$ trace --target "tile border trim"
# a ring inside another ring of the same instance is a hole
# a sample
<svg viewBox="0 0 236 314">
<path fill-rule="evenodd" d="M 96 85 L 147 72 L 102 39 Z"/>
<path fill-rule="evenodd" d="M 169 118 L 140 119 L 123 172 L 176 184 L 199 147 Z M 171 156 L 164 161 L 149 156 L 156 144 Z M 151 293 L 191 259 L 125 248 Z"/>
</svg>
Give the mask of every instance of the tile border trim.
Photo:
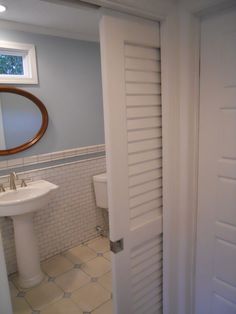
<svg viewBox="0 0 236 314">
<path fill-rule="evenodd" d="M 42 154 L 31 156 L 21 158 L 17 158 L 3 161 L 0 161 L 0 171 L 3 170 L 7 170 L 15 168 L 21 168 L 27 166 L 37 165 L 54 161 L 62 160 L 74 157 L 86 157 L 86 155 L 89 155 L 88 158 L 91 158 L 91 154 L 101 153 L 105 153 L 105 144 L 101 144 L 97 145 L 87 146 L 83 147 L 70 149 L 50 153 Z"/>
</svg>

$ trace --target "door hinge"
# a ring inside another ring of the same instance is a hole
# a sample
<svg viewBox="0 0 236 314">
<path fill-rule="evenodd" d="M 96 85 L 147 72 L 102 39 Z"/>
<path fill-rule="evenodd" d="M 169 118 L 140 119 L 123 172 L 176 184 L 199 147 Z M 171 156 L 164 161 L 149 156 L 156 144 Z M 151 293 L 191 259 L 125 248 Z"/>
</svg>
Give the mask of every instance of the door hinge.
<svg viewBox="0 0 236 314">
<path fill-rule="evenodd" d="M 124 249 L 124 243 L 123 239 L 119 239 L 121 240 L 118 240 L 114 242 L 110 240 L 110 248 L 112 252 L 116 254 L 117 253 L 118 253 Z"/>
</svg>

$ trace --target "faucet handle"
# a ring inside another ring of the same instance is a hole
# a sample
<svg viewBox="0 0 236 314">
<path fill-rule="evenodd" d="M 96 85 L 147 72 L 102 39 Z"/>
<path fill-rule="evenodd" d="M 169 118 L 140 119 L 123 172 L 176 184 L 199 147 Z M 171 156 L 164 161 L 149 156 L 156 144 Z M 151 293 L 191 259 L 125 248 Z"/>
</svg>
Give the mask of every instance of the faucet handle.
<svg viewBox="0 0 236 314">
<path fill-rule="evenodd" d="M 27 179 L 22 179 L 21 182 L 21 187 L 27 187 L 26 180 Z"/>
<path fill-rule="evenodd" d="M 0 184 L 0 192 L 5 192 L 5 189 L 3 184 Z"/>
<path fill-rule="evenodd" d="M 27 187 L 27 181 L 30 182 L 32 181 L 32 178 L 22 178 L 21 181 L 21 187 Z"/>
</svg>

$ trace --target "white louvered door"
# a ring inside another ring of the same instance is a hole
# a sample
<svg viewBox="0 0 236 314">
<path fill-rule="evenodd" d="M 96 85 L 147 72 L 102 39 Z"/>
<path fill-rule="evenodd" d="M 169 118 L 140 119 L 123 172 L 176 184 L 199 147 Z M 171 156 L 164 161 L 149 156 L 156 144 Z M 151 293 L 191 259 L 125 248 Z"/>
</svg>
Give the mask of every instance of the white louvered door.
<svg viewBox="0 0 236 314">
<path fill-rule="evenodd" d="M 115 314 L 157 314 L 162 313 L 162 134 L 161 130 L 162 122 L 161 95 L 160 50 L 159 24 L 142 20 L 130 20 L 123 18 L 103 16 L 101 20 L 100 29 L 104 107 L 107 162 L 109 202 L 110 240 L 114 242 L 123 238 L 124 249 L 118 253 L 112 255 L 113 279 L 113 298 Z"/>
</svg>

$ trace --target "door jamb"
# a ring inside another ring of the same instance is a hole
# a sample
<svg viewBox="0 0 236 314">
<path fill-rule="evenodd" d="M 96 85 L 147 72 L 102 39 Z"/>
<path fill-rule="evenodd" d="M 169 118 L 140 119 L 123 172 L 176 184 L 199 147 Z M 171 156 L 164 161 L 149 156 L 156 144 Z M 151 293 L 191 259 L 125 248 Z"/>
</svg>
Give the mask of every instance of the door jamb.
<svg viewBox="0 0 236 314">
<path fill-rule="evenodd" d="M 198 180 L 199 136 L 199 125 L 200 103 L 200 72 L 201 52 L 200 50 L 201 46 L 200 42 L 201 38 L 201 26 L 202 20 L 212 16 L 217 15 L 233 7 L 236 8 L 235 2 L 231 0 L 222 0 L 221 2 L 205 7 L 199 9 L 188 13 L 192 27 L 192 34 L 195 34 L 195 60 L 192 59 L 190 73 L 193 75 L 191 96 L 192 94 L 192 102 L 191 107 L 187 109 L 189 103 L 185 102 L 181 103 L 181 96 L 180 99 L 180 107 L 184 104 L 185 110 L 189 111 L 188 117 L 182 117 L 185 119 L 188 126 L 185 131 L 190 131 L 189 143 L 189 147 L 186 151 L 183 147 L 180 157 L 181 161 L 185 153 L 189 154 L 189 167 L 187 177 L 187 181 L 188 185 L 180 184 L 183 189 L 183 194 L 181 194 L 187 202 L 188 206 L 186 208 L 186 216 L 188 215 L 187 211 L 189 211 L 190 225 L 186 229 L 185 236 L 183 233 L 182 237 L 190 238 L 189 246 L 193 248 L 189 252 L 189 263 L 190 271 L 186 275 L 190 275 L 189 289 L 190 287 L 190 304 L 187 300 L 188 311 L 182 313 L 186 313 L 195 314 L 195 282 L 196 260 L 197 223 L 198 203 Z M 180 120 L 180 127 L 184 121 Z M 192 50 L 188 47 L 189 52 Z M 183 171 L 182 177 L 184 177 L 184 173 Z M 179 314 L 183 312 L 180 311 Z"/>
</svg>

